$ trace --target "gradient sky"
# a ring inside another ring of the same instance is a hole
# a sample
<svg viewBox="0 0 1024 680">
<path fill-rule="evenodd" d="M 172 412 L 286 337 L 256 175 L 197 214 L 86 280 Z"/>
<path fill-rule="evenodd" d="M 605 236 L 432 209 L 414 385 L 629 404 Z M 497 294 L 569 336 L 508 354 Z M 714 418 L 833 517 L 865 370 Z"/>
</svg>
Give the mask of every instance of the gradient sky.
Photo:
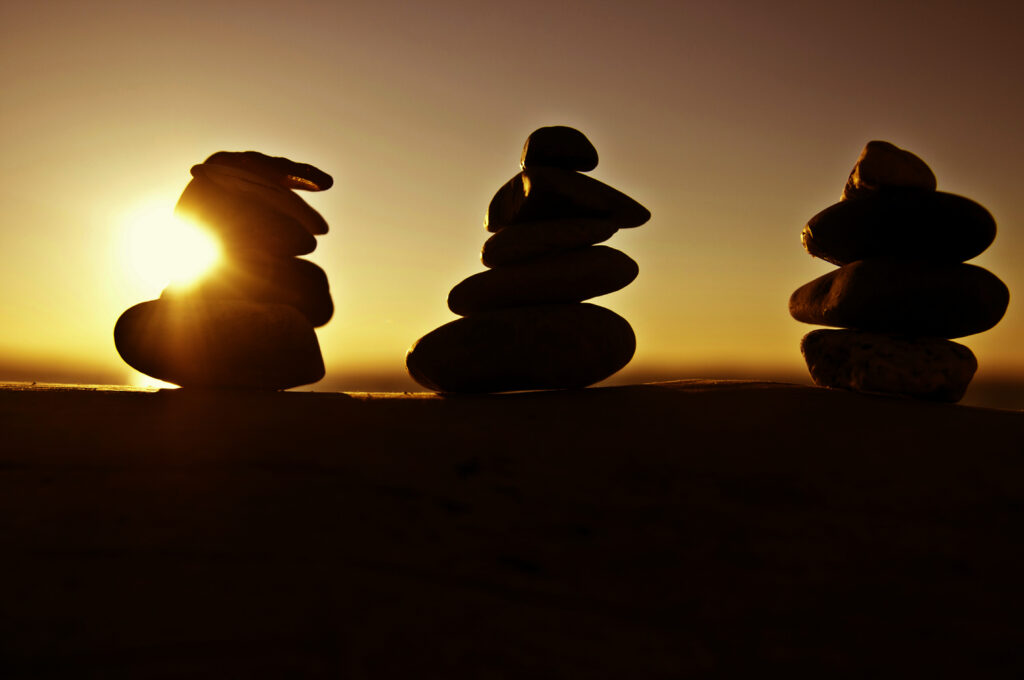
<svg viewBox="0 0 1024 680">
<path fill-rule="evenodd" d="M 786 301 L 796 287 L 834 268 L 803 253 L 798 234 L 808 218 L 835 201 L 865 141 L 883 138 L 918 154 L 933 167 L 942 190 L 963 194 L 987 206 L 1000 226 L 994 246 L 971 262 L 994 271 L 1011 289 L 1010 309 L 996 329 L 961 340 L 978 354 L 981 376 L 1024 372 L 1024 192 L 1021 187 L 1024 140 L 1024 9 L 1007 3 L 793 2 L 393 2 L 52 2 L 0 4 L 0 120 L 3 223 L 0 227 L 0 378 L 127 383 L 138 378 L 113 349 L 112 326 L 124 308 L 159 295 L 164 283 L 143 282 L 128 262 L 126 217 L 143 205 L 172 208 L 194 165 L 216 150 L 257 150 L 317 165 L 335 177 L 335 187 L 322 194 L 304 194 L 332 226 L 310 258 L 327 270 L 337 311 L 318 333 L 329 376 L 314 389 L 366 386 L 359 376 L 379 374 L 416 389 L 404 376 L 404 352 L 418 337 L 454 317 L 444 303 L 451 286 L 481 269 L 482 215 L 494 191 L 517 171 L 522 141 L 539 125 L 570 124 L 589 136 L 602 158 L 593 175 L 642 202 L 654 214 L 648 225 L 619 232 L 608 242 L 640 263 L 640 276 L 623 291 L 595 300 L 630 320 L 639 344 L 630 370 L 661 366 L 804 372 L 798 340 L 812 328 L 789 318 Z"/>
</svg>

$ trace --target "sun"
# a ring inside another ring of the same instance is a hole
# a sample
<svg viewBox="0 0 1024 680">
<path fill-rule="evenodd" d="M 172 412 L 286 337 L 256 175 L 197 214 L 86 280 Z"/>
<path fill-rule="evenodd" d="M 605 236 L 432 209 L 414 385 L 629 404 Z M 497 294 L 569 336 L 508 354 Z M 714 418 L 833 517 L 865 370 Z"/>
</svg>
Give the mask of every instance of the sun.
<svg viewBox="0 0 1024 680">
<path fill-rule="evenodd" d="M 160 201 L 149 201 L 136 206 L 128 211 L 123 218 L 124 236 L 124 259 L 130 275 L 141 287 L 161 289 L 171 283 L 188 283 L 199 277 L 217 263 L 221 255 L 220 245 L 214 236 L 197 224 L 174 214 L 172 206 Z"/>
</svg>

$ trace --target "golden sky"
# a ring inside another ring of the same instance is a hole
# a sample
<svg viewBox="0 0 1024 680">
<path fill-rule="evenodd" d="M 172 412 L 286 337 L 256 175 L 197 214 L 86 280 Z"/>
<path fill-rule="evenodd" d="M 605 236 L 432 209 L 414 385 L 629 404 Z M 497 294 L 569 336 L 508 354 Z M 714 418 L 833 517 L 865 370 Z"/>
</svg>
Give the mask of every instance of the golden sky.
<svg viewBox="0 0 1024 680">
<path fill-rule="evenodd" d="M 1024 373 L 1024 191 L 1020 190 L 1024 144 L 1024 50 L 1020 41 L 1024 10 L 1006 3 L 570 1 L 304 2 L 75 2 L 0 4 L 0 205 L 0 378 L 129 383 L 137 378 L 113 349 L 112 328 L 123 309 L 161 294 L 151 265 L 132 261 L 130 214 L 170 212 L 194 165 L 216 150 L 256 150 L 318 165 L 336 178 L 329 192 L 303 195 L 331 224 L 311 259 L 327 270 L 337 311 L 318 333 L 329 375 L 317 388 L 340 388 L 370 373 L 416 390 L 404 372 L 404 352 L 415 339 L 454 317 L 444 303 L 450 287 L 481 269 L 482 215 L 493 193 L 517 171 L 522 141 L 537 126 L 560 124 L 578 127 L 596 144 L 601 160 L 593 175 L 648 206 L 654 217 L 641 228 L 620 231 L 608 242 L 640 263 L 640 277 L 624 290 L 594 301 L 621 313 L 635 328 L 639 347 L 629 370 L 664 366 L 805 372 L 798 339 L 813 328 L 790 319 L 786 304 L 793 289 L 834 268 L 803 253 L 798 235 L 806 219 L 838 199 L 848 173 L 866 140 L 884 138 L 921 156 L 934 169 L 941 190 L 964 194 L 988 207 L 1000 227 L 993 247 L 973 261 L 1000 276 L 1011 289 L 1010 309 L 994 330 L 961 340 L 977 353 L 982 374 Z"/>
</svg>

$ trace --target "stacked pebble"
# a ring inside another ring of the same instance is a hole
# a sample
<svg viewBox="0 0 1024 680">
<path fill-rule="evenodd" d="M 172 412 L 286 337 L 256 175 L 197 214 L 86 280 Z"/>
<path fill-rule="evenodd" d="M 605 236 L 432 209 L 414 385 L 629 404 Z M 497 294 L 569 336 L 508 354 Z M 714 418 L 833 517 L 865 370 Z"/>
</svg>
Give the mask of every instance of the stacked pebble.
<svg viewBox="0 0 1024 680">
<path fill-rule="evenodd" d="M 802 339 L 801 349 L 816 385 L 955 402 L 963 395 L 978 365 L 970 349 L 947 339 L 983 332 L 999 322 L 1008 306 L 1009 292 L 1001 280 L 983 268 L 963 263 L 984 251 L 995 239 L 996 223 L 986 208 L 962 196 L 936 191 L 936 179 L 929 167 L 918 157 L 887 142 L 869 141 L 850 175 L 840 201 L 811 218 L 801 234 L 806 251 L 841 267 L 795 290 L 789 302 L 790 314 L 799 321 L 846 329 L 813 331 Z"/>
<path fill-rule="evenodd" d="M 158 299 L 133 306 L 120 316 L 114 330 L 115 346 L 125 362 L 147 375 L 187 387 L 224 387 L 284 389 L 321 380 L 325 369 L 314 329 L 326 323 L 334 313 L 326 273 L 312 262 L 295 257 L 315 250 L 316 236 L 328 232 L 326 221 L 291 189 L 319 191 L 331 187 L 333 179 L 315 167 L 251 151 L 216 153 L 190 170 L 193 177 L 174 210 L 205 226 L 221 240 L 222 252 L 221 264 L 191 285 L 170 285 Z"/>
<path fill-rule="evenodd" d="M 640 226 L 650 218 L 649 210 L 624 194 L 584 174 L 598 165 L 597 151 L 582 133 L 567 126 L 542 127 L 528 136 L 521 155 L 521 172 L 500 188 L 489 205 L 484 225 L 493 234 L 483 245 L 482 262 L 489 270 L 471 276 L 452 288 L 447 301 L 451 311 L 464 317 L 439 327 L 416 342 L 407 355 L 408 372 L 420 385 L 440 392 L 496 392 L 537 389 L 581 388 L 606 378 L 627 364 L 635 352 L 635 336 L 627 321 L 607 309 L 582 301 L 621 289 L 637 277 L 638 265 L 618 249 L 593 245 L 609 239 L 619 228 Z"/>
</svg>

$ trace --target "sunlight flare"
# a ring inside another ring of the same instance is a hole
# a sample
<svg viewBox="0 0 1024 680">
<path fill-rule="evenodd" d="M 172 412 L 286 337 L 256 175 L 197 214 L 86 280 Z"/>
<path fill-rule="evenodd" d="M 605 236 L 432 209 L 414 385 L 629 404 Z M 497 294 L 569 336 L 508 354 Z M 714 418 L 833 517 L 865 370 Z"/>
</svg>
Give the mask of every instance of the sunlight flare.
<svg viewBox="0 0 1024 680">
<path fill-rule="evenodd" d="M 202 276 L 220 259 L 221 251 L 218 241 L 206 230 L 195 223 L 173 213 L 172 207 L 161 202 L 154 201 L 142 204 L 129 211 L 123 219 L 124 230 L 125 264 L 136 281 L 148 287 L 162 287 L 171 283 L 186 284 Z"/>
</svg>

